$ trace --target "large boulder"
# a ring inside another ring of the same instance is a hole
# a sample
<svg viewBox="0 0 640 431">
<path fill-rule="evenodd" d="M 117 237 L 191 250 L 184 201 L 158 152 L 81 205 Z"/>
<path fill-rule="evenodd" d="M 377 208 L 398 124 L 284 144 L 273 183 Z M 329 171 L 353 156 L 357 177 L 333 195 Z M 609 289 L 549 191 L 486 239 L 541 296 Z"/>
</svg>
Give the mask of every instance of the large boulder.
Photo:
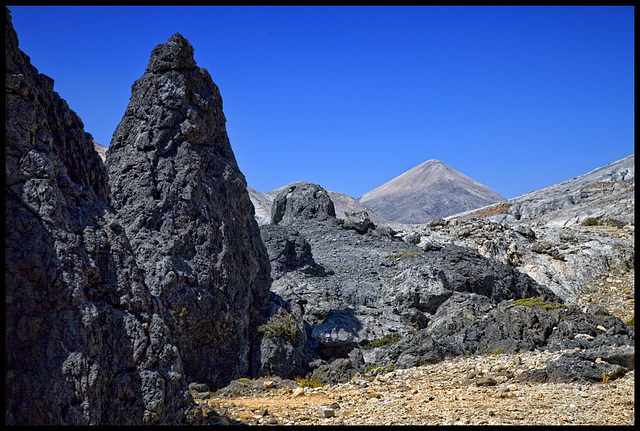
<svg viewBox="0 0 640 431">
<path fill-rule="evenodd" d="M 171 340 L 178 346 L 188 379 L 219 387 L 233 379 L 249 375 L 252 349 L 258 348 L 256 334 L 267 301 L 270 283 L 268 254 L 261 240 L 244 177 L 237 165 L 226 131 L 221 94 L 206 70 L 196 66 L 191 44 L 179 34 L 173 34 L 166 44 L 160 44 L 153 50 L 145 73 L 133 84 L 130 102 L 114 134 L 106 156 L 113 205 L 118 221 L 124 228 L 151 292 L 169 311 L 167 318 L 171 331 Z"/>
<path fill-rule="evenodd" d="M 198 423 L 203 417 L 189 395 L 179 352 L 169 339 L 170 330 L 163 318 L 165 311 L 149 292 L 124 230 L 110 210 L 107 173 L 80 119 L 53 89 L 53 79 L 39 73 L 19 47 L 9 11 L 6 10 L 5 40 L 6 44 L 5 139 L 6 171 L 6 225 L 5 250 L 6 348 L 5 423 L 11 425 L 117 425 Z"/>
<path fill-rule="evenodd" d="M 334 204 L 326 190 L 319 185 L 303 182 L 299 182 L 291 185 L 277 195 L 274 199 L 271 209 L 271 214 L 272 224 L 289 224 L 299 220 L 325 220 L 329 218 L 335 218 L 336 214 Z"/>
</svg>

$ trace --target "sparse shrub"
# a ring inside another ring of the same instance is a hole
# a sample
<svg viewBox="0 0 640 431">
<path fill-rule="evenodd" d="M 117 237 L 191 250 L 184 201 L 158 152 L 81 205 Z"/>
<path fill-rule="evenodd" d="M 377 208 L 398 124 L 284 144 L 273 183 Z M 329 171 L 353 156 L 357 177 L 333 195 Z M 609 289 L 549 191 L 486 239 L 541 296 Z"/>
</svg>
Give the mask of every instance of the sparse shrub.
<svg viewBox="0 0 640 431">
<path fill-rule="evenodd" d="M 615 227 L 619 229 L 621 229 L 624 227 L 625 223 L 619 220 L 615 219 L 608 219 L 603 223 L 609 226 Z"/>
<path fill-rule="evenodd" d="M 247 378 L 246 378 L 242 377 L 244 378 L 240 378 L 239 377 L 238 382 L 251 382 L 251 379 Z"/>
<path fill-rule="evenodd" d="M 495 356 L 505 353 L 504 348 L 498 348 L 498 349 L 488 354 L 487 356 Z"/>
<path fill-rule="evenodd" d="M 520 305 L 530 307 L 538 306 L 545 309 L 550 309 L 564 307 L 566 306 L 563 304 L 555 304 L 546 302 L 543 298 L 535 297 L 533 298 L 529 298 L 519 299 L 515 301 L 514 305 Z"/>
<path fill-rule="evenodd" d="M 635 326 L 634 324 L 634 320 L 635 316 L 632 316 L 630 319 L 623 323 L 627 326 Z"/>
<path fill-rule="evenodd" d="M 390 345 L 395 343 L 403 337 L 398 333 L 391 333 L 393 334 L 388 334 L 382 337 L 374 340 L 364 346 L 361 347 L 361 349 L 367 350 L 379 347 Z"/>
<path fill-rule="evenodd" d="M 324 386 L 324 384 L 317 376 L 313 375 L 310 376 L 308 375 L 304 377 L 294 377 L 296 378 L 294 380 L 298 383 L 300 387 L 307 387 L 314 388 Z"/>
<path fill-rule="evenodd" d="M 262 325 L 258 328 L 258 332 L 263 334 L 268 337 L 278 337 L 286 340 L 291 343 L 295 347 L 297 344 L 297 329 L 294 317 L 291 313 L 281 310 L 281 312 L 273 315 L 268 322 Z"/>
<path fill-rule="evenodd" d="M 383 366 L 372 364 L 368 366 L 367 366 L 365 370 L 365 374 L 370 374 L 374 376 L 381 375 L 385 374 L 394 370 L 395 367 L 393 363 L 387 366 Z"/>
<path fill-rule="evenodd" d="M 582 222 L 583 227 L 584 226 L 596 226 L 600 225 L 600 223 L 598 219 L 591 217 L 590 217 L 586 219 Z"/>
</svg>

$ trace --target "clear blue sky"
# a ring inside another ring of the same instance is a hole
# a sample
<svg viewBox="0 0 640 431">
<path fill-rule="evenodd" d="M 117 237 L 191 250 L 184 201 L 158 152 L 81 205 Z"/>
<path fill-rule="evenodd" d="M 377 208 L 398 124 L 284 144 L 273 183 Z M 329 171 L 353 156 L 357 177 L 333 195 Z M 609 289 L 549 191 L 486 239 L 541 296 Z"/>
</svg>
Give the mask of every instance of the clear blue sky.
<svg viewBox="0 0 640 431">
<path fill-rule="evenodd" d="M 239 165 L 250 186 L 264 193 L 295 181 L 307 181 L 356 198 L 429 159 L 437 159 L 508 198 L 564 181 L 634 153 L 634 8 L 630 6 L 600 7 L 432 7 L 337 6 L 333 7 L 128 6 L 118 7 L 9 6 L 22 50 L 30 57 L 34 67 L 55 80 L 55 89 L 81 117 L 86 129 L 100 144 L 107 145 L 128 104 L 132 83 L 143 74 L 153 47 L 179 32 L 193 44 L 197 65 L 206 68 L 221 91 L 229 138 Z"/>
</svg>

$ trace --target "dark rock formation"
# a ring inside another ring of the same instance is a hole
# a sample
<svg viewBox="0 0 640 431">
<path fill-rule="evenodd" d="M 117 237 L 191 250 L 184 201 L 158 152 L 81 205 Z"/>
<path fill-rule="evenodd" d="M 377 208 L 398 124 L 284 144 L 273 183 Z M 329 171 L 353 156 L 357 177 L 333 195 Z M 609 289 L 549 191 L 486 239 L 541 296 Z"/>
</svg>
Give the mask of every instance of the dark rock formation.
<svg viewBox="0 0 640 431">
<path fill-rule="evenodd" d="M 114 133 L 106 158 L 114 211 L 127 234 L 151 292 L 166 306 L 172 342 L 178 346 L 188 379 L 209 384 L 212 388 L 219 387 L 232 379 L 250 375 L 252 350 L 257 348 L 256 330 L 267 301 L 270 282 L 268 255 L 262 243 L 244 178 L 238 167 L 227 136 L 220 92 L 207 71 L 196 66 L 191 45 L 179 34 L 175 34 L 164 44 L 158 45 L 152 52 L 145 74 L 132 85 L 132 96 L 122 120 Z"/>
<path fill-rule="evenodd" d="M 457 292 L 470 292 L 485 298 L 491 303 L 537 295 L 552 300 L 559 300 L 555 295 L 512 267 L 484 257 L 468 248 L 453 246 L 423 248 L 400 240 L 392 235 L 376 235 L 368 223 L 364 234 L 318 208 L 331 208 L 324 194 L 314 186 L 313 192 L 296 188 L 280 194 L 280 202 L 287 204 L 286 223 L 261 226 L 262 237 L 272 259 L 273 292 L 291 303 L 303 303 L 303 316 L 309 325 L 310 362 L 314 361 L 314 354 L 325 360 L 341 357 L 346 358 L 352 350 L 391 333 L 408 334 L 417 328 L 424 328 L 440 305 Z M 298 256 L 304 256 L 305 262 L 312 262 L 324 268 L 324 274 L 314 274 L 307 271 Z M 295 243 L 305 246 L 292 247 L 293 240 L 284 238 L 295 238 Z M 285 272 L 282 262 L 289 262 Z M 319 197 L 315 203 L 312 199 L 314 194 Z M 277 210 L 274 204 L 274 214 L 282 214 Z M 322 215 L 313 219 L 310 215 Z"/>
<path fill-rule="evenodd" d="M 262 239 L 267 248 L 272 270 L 273 277 L 289 271 L 299 270 L 304 273 L 314 275 L 324 275 L 324 269 L 315 262 L 312 255 L 310 245 L 300 233 L 294 230 L 278 225 L 263 225 L 260 230 Z"/>
<path fill-rule="evenodd" d="M 512 353 L 541 349 L 564 351 L 577 348 L 582 354 L 568 357 L 551 365 L 545 372 L 537 371 L 522 377 L 523 380 L 539 380 L 559 382 L 576 381 L 602 381 L 602 371 L 613 380 L 634 367 L 633 360 L 634 330 L 625 326 L 620 319 L 603 310 L 584 312 L 574 306 L 560 306 L 550 307 L 518 305 L 513 301 L 504 301 L 495 305 L 487 297 L 466 293 L 460 293 L 454 295 L 438 308 L 426 328 L 402 338 L 391 346 L 376 349 L 367 354 L 367 362 L 404 368 L 442 361 L 446 357 L 465 355 L 484 355 L 497 352 Z M 597 357 L 616 366 L 604 365 L 600 366 Z M 609 350 L 612 345 L 621 346 L 619 350 Z"/>
<path fill-rule="evenodd" d="M 6 53 L 5 133 L 6 179 L 6 258 L 6 349 L 5 422 L 10 425 L 99 425 L 174 424 L 198 422 L 202 417 L 189 394 L 183 374 L 183 364 L 176 348 L 169 340 L 169 329 L 164 321 L 162 308 L 150 294 L 123 229 L 109 208 L 109 190 L 106 171 L 94 148 L 91 135 L 84 132 L 81 120 L 53 90 L 53 80 L 39 73 L 21 50 L 7 9 L 5 31 Z"/>
<path fill-rule="evenodd" d="M 292 184 L 275 197 L 272 205 L 271 216 L 273 224 L 288 223 L 298 220 L 308 220 L 312 219 L 325 220 L 336 215 L 334 205 L 326 190 L 318 185 L 302 182 Z"/>
<path fill-rule="evenodd" d="M 382 224 L 389 223 L 389 221 L 383 219 L 350 196 L 345 194 L 327 190 L 328 195 L 333 203 L 336 217 L 342 219 L 346 218 L 346 213 L 356 213 L 366 211 L 371 221 L 377 225 Z M 271 209 L 273 201 L 278 194 L 294 185 L 302 184 L 305 182 L 295 182 L 271 191 L 267 193 L 260 192 L 251 188 L 248 188 L 249 193 L 256 212 L 256 219 L 259 225 L 268 224 L 271 222 Z"/>
<path fill-rule="evenodd" d="M 542 383 L 593 383 L 610 381 L 622 376 L 628 371 L 634 368 L 634 346 L 626 346 L 590 348 L 583 350 L 571 351 L 548 363 L 544 367 L 526 371 L 517 377 L 517 381 L 524 381 Z"/>
</svg>

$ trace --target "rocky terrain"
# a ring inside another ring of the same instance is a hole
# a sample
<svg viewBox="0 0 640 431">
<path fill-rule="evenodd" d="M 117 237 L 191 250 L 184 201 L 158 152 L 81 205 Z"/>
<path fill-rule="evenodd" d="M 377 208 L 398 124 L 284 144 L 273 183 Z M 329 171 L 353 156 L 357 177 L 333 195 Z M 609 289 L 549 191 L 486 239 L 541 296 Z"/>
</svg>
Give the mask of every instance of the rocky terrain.
<svg viewBox="0 0 640 431">
<path fill-rule="evenodd" d="M 342 193 L 326 190 L 334 205 L 336 217 L 340 219 L 345 219 L 347 213 L 353 213 L 366 211 L 371 221 L 377 224 L 388 224 L 389 222 L 367 208 L 351 196 Z M 252 202 L 255 208 L 256 219 L 260 225 L 271 223 L 271 208 L 274 198 L 282 191 L 290 187 L 305 182 L 295 182 L 266 193 L 262 193 L 251 188 L 248 189 Z"/>
<path fill-rule="evenodd" d="M 6 423 L 11 425 L 346 424 L 633 424 L 634 346 L 633 304 L 634 254 L 633 221 L 633 157 L 557 187 L 469 213 L 416 225 L 384 222 L 355 202 L 306 182 L 292 183 L 265 196 L 247 187 L 227 137 L 220 93 L 207 71 L 196 65 L 193 47 L 179 33 L 153 48 L 145 73 L 133 84 L 131 100 L 106 152 L 84 130 L 81 120 L 53 90 L 53 80 L 39 73 L 21 50 L 7 9 L 6 30 Z M 445 165 L 428 162 L 431 172 L 449 172 Z"/>
<path fill-rule="evenodd" d="M 407 224 L 424 223 L 434 219 L 441 218 L 465 211 L 504 201 L 505 199 L 494 191 L 437 160 L 428 160 L 356 199 L 370 210 L 386 220 Z"/>
<path fill-rule="evenodd" d="M 580 176 L 546 188 L 530 192 L 494 206 L 488 206 L 463 213 L 450 215 L 450 218 L 486 217 L 494 221 L 509 222 L 522 221 L 534 226 L 556 226 L 561 227 L 579 225 L 589 218 L 605 221 L 615 220 L 630 225 L 634 225 L 635 158 L 633 154 Z"/>
<path fill-rule="evenodd" d="M 566 352 L 525 352 L 518 354 L 500 354 L 492 356 L 471 356 L 451 358 L 442 362 L 373 375 L 355 375 L 349 382 L 315 387 L 299 386 L 296 382 L 273 378 L 256 379 L 249 382 L 239 382 L 216 394 L 202 393 L 195 395 L 198 403 L 209 416 L 210 423 L 222 424 L 273 425 L 557 425 L 635 425 L 634 392 L 635 370 L 612 382 L 595 384 L 579 382 L 552 383 L 519 381 L 518 376 L 543 367 L 545 363 L 556 361 Z"/>
</svg>

